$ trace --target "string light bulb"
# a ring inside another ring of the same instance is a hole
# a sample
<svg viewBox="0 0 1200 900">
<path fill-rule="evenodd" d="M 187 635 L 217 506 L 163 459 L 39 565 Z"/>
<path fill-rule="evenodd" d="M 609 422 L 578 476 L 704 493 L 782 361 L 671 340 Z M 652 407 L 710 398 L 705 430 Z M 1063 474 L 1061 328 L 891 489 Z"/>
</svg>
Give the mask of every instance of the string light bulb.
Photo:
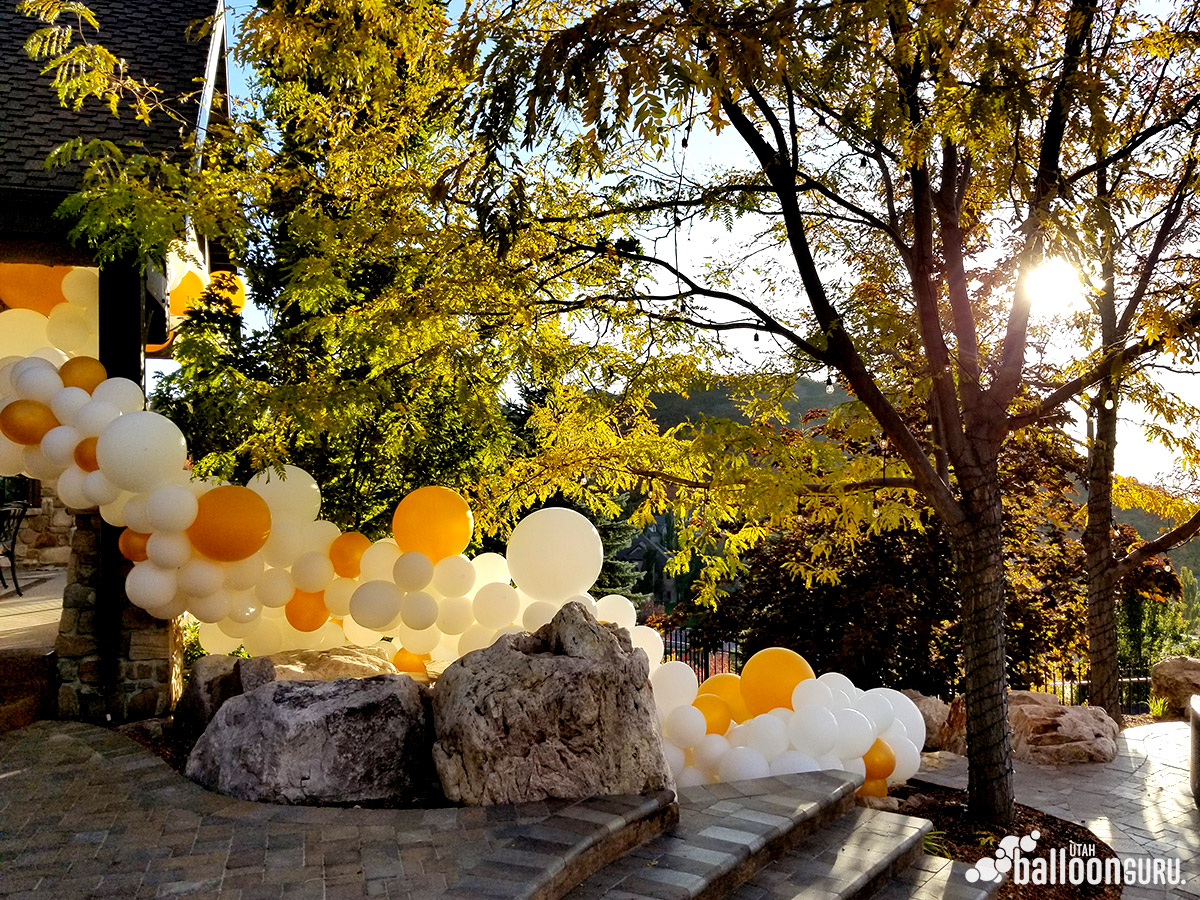
<svg viewBox="0 0 1200 900">
<path fill-rule="evenodd" d="M 828 374 L 826 381 L 826 386 L 825 390 L 828 395 L 832 395 L 835 389 L 832 374 Z"/>
<path fill-rule="evenodd" d="M 1106 410 L 1113 410 L 1115 407 L 1115 399 L 1114 394 L 1110 389 L 1106 394 L 1103 404 Z"/>
</svg>

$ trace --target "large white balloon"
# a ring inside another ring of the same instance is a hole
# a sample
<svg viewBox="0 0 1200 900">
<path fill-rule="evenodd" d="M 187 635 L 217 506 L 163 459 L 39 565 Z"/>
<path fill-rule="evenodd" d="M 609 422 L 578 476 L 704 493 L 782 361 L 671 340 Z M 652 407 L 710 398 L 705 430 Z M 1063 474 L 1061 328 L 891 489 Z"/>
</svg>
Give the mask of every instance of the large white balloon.
<svg viewBox="0 0 1200 900">
<path fill-rule="evenodd" d="M 600 572 L 603 561 L 603 546 L 596 528 L 585 516 L 571 509 L 552 507 L 533 512 L 521 520 L 514 529 L 508 541 L 506 561 L 513 579 L 519 588 L 535 600 L 559 602 L 573 595 L 586 592 L 594 583 Z"/>
<path fill-rule="evenodd" d="M 86 267 L 76 266 L 63 277 L 60 289 L 64 297 L 70 304 L 84 308 L 94 310 L 98 308 L 99 300 L 99 278 L 98 269 L 94 267 Z"/>
<path fill-rule="evenodd" d="M 165 417 L 153 412 L 133 412 L 121 416 L 108 425 L 98 439 L 96 453 L 98 465 L 112 483 L 127 490 L 138 492 L 151 490 L 166 482 L 170 482 L 177 473 L 185 468 L 188 456 L 186 441 L 178 426 Z"/>
<path fill-rule="evenodd" d="M 350 602 L 350 614 L 354 621 L 365 628 L 380 632 L 384 632 L 400 614 L 404 595 L 396 585 L 390 581 L 372 580 L 364 583 L 355 590 Z"/>
<path fill-rule="evenodd" d="M 319 515 L 321 500 L 320 490 L 314 478 L 304 470 L 292 465 L 284 465 L 282 476 L 272 468 L 254 476 L 246 485 L 267 501 L 273 520 L 286 519 L 301 523 L 313 522 Z"/>
</svg>

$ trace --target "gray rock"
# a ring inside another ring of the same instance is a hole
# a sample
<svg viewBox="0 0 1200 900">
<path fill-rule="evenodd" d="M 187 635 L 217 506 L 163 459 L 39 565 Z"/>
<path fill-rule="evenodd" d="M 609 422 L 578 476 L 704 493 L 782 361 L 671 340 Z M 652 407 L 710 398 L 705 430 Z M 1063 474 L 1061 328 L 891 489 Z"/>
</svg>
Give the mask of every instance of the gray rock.
<svg viewBox="0 0 1200 900">
<path fill-rule="evenodd" d="M 222 704 L 230 698 L 243 692 L 242 683 L 238 673 L 239 658 L 224 655 L 207 655 L 197 659 L 193 664 L 191 671 L 175 710 L 174 725 L 188 734 L 198 734 L 205 729 Z"/>
<path fill-rule="evenodd" d="M 364 678 L 382 674 L 395 674 L 396 670 L 386 650 L 374 647 L 367 648 L 348 645 L 327 649 L 301 649 L 285 651 L 268 656 L 242 660 L 238 667 L 243 689 L 248 692 L 270 681 L 331 681 L 344 678 Z"/>
<path fill-rule="evenodd" d="M 448 667 L 433 689 L 434 761 L 447 798 L 471 805 L 529 802 L 549 798 L 579 799 L 598 795 L 647 792 L 675 787 L 663 753 L 645 652 L 632 648 L 627 630 L 599 624 L 579 603 L 569 603 L 536 634 L 502 635 L 491 647 L 469 653 Z"/>
<path fill-rule="evenodd" d="M 185 770 L 189 778 L 216 792 L 248 800 L 298 804 L 428 801 L 437 790 L 430 752 L 431 741 L 426 689 L 405 675 L 387 674 L 367 678 L 330 681 L 273 681 L 225 702 L 193 749 Z"/>
<path fill-rule="evenodd" d="M 942 749 L 940 742 L 941 736 L 949 718 L 951 710 L 950 706 L 938 697 L 926 696 L 915 690 L 905 690 L 901 692 L 914 701 L 924 721 L 926 737 L 923 750 L 935 750 Z"/>
<path fill-rule="evenodd" d="M 1169 713 L 1178 716 L 1184 716 L 1193 694 L 1200 694 L 1200 659 L 1189 657 L 1172 657 L 1159 662 L 1151 668 L 1152 695 L 1166 699 Z"/>
<path fill-rule="evenodd" d="M 1009 696 L 1009 717 L 1014 757 L 1027 762 L 1056 765 L 1083 762 L 1110 762 L 1116 758 L 1119 729 L 1116 723 L 1102 708 L 1085 706 L 1065 706 L 1055 695 L 1029 691 L 1010 691 Z"/>
</svg>

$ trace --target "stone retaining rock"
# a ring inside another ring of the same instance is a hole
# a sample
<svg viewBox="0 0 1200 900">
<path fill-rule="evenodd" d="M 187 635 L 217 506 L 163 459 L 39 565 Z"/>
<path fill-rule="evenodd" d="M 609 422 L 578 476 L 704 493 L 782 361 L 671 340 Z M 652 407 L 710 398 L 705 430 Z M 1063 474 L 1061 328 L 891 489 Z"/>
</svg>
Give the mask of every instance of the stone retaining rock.
<svg viewBox="0 0 1200 900">
<path fill-rule="evenodd" d="M 327 681 L 273 681 L 224 702 L 192 751 L 186 767 L 187 776 L 210 790 L 247 800 L 297 804 L 404 803 L 427 801 L 438 792 L 430 753 L 431 737 L 427 707 L 427 690 L 405 675 L 387 674 L 368 678 Z"/>
<path fill-rule="evenodd" d="M 1166 699 L 1169 713 L 1178 716 L 1184 716 L 1193 694 L 1200 694 L 1200 659 L 1189 657 L 1173 657 L 1160 661 L 1151 668 L 1152 695 Z"/>
<path fill-rule="evenodd" d="M 1029 691 L 1011 691 L 1009 695 L 1009 719 L 1012 730 L 1013 753 L 1015 758 L 1029 762 L 1055 765 L 1084 762 L 1110 762 L 1116 757 L 1119 728 L 1114 720 L 1099 707 L 1063 705 L 1055 695 Z"/>
<path fill-rule="evenodd" d="M 396 670 L 387 651 L 378 647 L 362 647 L 347 645 L 322 650 L 314 649 L 289 650 L 267 656 L 241 660 L 238 667 L 243 689 L 248 692 L 270 681 L 331 681 L 347 678 L 364 678 L 384 674 L 395 674 Z"/>
<path fill-rule="evenodd" d="M 914 702 L 922 716 L 925 726 L 925 738 L 924 747 L 917 749 L 932 750 L 942 749 L 941 740 L 943 731 L 951 714 L 951 706 L 937 697 L 927 696 L 915 690 L 905 690 L 901 692 Z"/>
<path fill-rule="evenodd" d="M 647 792 L 675 787 L 663 752 L 645 652 L 633 649 L 626 630 L 600 624 L 578 603 L 568 603 L 549 624 L 534 634 L 503 635 L 489 648 L 469 653 L 447 668 L 433 689 L 434 760 L 447 798 L 472 805 L 530 802 L 548 798 L 578 799 L 597 795 Z"/>
<path fill-rule="evenodd" d="M 189 734 L 199 734 L 205 729 L 217 711 L 229 699 L 244 692 L 237 668 L 239 658 L 223 655 L 206 655 L 194 661 L 191 671 L 175 711 L 174 726 Z"/>
</svg>

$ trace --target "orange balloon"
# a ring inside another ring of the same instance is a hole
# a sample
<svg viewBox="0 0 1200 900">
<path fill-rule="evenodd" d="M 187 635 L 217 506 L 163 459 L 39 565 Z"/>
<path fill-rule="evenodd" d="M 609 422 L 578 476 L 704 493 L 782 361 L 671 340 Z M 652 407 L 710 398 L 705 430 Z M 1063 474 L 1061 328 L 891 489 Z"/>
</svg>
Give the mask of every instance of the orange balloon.
<svg viewBox="0 0 1200 900">
<path fill-rule="evenodd" d="M 98 438 L 93 435 L 82 439 L 76 446 L 74 452 L 74 459 L 79 468 L 86 472 L 94 472 L 99 468 L 96 456 L 96 450 Z"/>
<path fill-rule="evenodd" d="M 371 545 L 370 539 L 358 532 L 347 532 L 340 535 L 333 541 L 329 551 L 329 556 L 333 564 L 335 572 L 338 576 L 348 578 L 357 578 L 361 571 L 361 559 L 364 553 Z"/>
<path fill-rule="evenodd" d="M 779 647 L 770 647 L 758 652 L 747 661 L 741 672 L 741 691 L 749 710 L 756 715 L 781 707 L 791 709 L 791 698 L 795 687 L 800 681 L 816 677 L 814 671 L 804 658 L 790 649 Z"/>
<path fill-rule="evenodd" d="M 698 687 L 698 694 L 713 694 L 724 700 L 730 709 L 731 717 L 734 722 L 741 723 L 752 717 L 741 694 L 741 677 L 734 673 L 719 673 L 708 678 Z"/>
<path fill-rule="evenodd" d="M 226 562 L 238 561 L 249 557 L 262 548 L 270 535 L 271 519 L 269 508 L 260 495 L 248 488 L 234 485 L 222 485 L 202 494 L 198 501 L 199 509 L 195 520 L 186 532 L 196 550 L 210 559 Z"/>
<path fill-rule="evenodd" d="M 698 694 L 692 704 L 703 713 L 707 725 L 706 730 L 708 734 L 715 734 L 724 735 L 728 729 L 732 720 L 732 714 L 728 703 L 716 694 Z"/>
<path fill-rule="evenodd" d="M 11 440 L 22 445 L 38 445 L 46 433 L 60 424 L 49 406 L 37 401 L 26 399 L 17 399 L 6 405 L 0 413 L 0 431 Z"/>
<path fill-rule="evenodd" d="M 101 362 L 93 357 L 85 356 L 79 356 L 66 361 L 59 369 L 59 376 L 65 386 L 73 386 L 78 387 L 90 393 L 102 382 L 108 378 L 106 370 Z"/>
<path fill-rule="evenodd" d="M 173 345 L 176 335 L 175 330 L 168 330 L 167 341 L 163 343 L 145 344 L 145 351 L 147 355 L 161 354 Z M 154 357 L 157 358 L 170 358 L 170 354 L 164 354 L 163 357 Z"/>
<path fill-rule="evenodd" d="M 221 298 L 229 302 L 234 312 L 239 312 L 244 308 L 246 300 L 245 286 L 241 279 L 235 273 L 227 271 L 220 271 L 212 274 L 209 284 L 209 291 Z"/>
<path fill-rule="evenodd" d="M 885 780 L 895 771 L 896 759 L 893 750 L 882 738 L 877 738 L 867 753 L 862 757 L 866 770 L 866 779 L 871 780 Z"/>
<path fill-rule="evenodd" d="M 188 270 L 176 287 L 170 291 L 169 302 L 169 313 L 174 316 L 184 316 L 204 292 L 205 288 L 204 280 L 194 271 Z"/>
<path fill-rule="evenodd" d="M 398 672 L 418 673 L 424 675 L 428 673 L 424 662 L 429 659 L 429 655 L 417 655 L 401 647 L 395 654 L 393 658 L 393 664 Z"/>
<path fill-rule="evenodd" d="M 887 783 L 885 779 L 867 779 L 856 792 L 856 796 L 866 796 L 880 798 L 886 797 L 888 788 Z"/>
<path fill-rule="evenodd" d="M 50 266 L 35 264 L 11 263 L 0 263 L 0 299 L 8 308 L 23 308 L 35 311 L 47 316 L 56 305 L 66 301 L 61 289 L 63 279 L 72 270 L 73 266 Z"/>
<path fill-rule="evenodd" d="M 435 563 L 444 558 L 460 554 L 468 545 L 473 534 L 473 517 L 467 501 L 454 490 L 438 486 L 426 486 L 409 493 L 399 503 L 393 517 L 393 534 L 397 544 L 402 552 L 420 551 Z"/>
<path fill-rule="evenodd" d="M 324 591 L 314 592 L 307 592 L 297 589 L 291 598 L 285 606 L 285 615 L 288 621 L 297 631 L 306 632 L 312 632 L 322 627 L 330 618 L 329 612 L 324 601 Z"/>
<path fill-rule="evenodd" d="M 118 547 L 123 556 L 134 562 L 146 561 L 148 557 L 146 547 L 150 535 L 137 532 L 127 528 L 121 532 L 118 541 Z"/>
</svg>

